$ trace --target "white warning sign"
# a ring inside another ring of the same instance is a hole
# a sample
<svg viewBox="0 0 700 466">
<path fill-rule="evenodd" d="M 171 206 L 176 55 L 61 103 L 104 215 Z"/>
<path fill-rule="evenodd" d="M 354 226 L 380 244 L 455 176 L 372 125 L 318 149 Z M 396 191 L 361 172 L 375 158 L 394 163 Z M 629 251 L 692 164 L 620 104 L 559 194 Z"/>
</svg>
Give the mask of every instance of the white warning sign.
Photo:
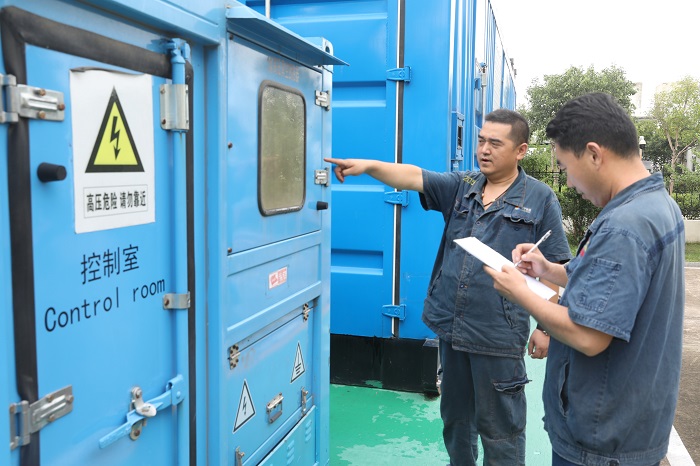
<svg viewBox="0 0 700 466">
<path fill-rule="evenodd" d="M 256 413 L 248 385 L 246 380 L 244 380 L 243 387 L 238 406 L 233 431 L 234 432 L 242 426 L 253 417 Z"/>
<path fill-rule="evenodd" d="M 298 378 L 305 372 L 305 367 L 301 347 L 298 341 L 297 348 L 290 383 L 294 382 Z"/>
<path fill-rule="evenodd" d="M 155 222 L 154 130 L 153 117 L 153 81 L 151 75 L 134 75 L 115 71 L 74 69 L 70 73 L 72 113 L 75 220 L 76 234 Z"/>
</svg>

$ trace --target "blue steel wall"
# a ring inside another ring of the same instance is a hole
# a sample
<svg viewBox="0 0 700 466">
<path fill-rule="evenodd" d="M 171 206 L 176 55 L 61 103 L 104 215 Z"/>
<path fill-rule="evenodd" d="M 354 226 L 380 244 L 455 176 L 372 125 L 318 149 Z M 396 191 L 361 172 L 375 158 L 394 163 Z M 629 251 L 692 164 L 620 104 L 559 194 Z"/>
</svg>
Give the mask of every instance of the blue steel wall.
<svg viewBox="0 0 700 466">
<path fill-rule="evenodd" d="M 476 107 L 482 103 L 486 113 L 502 106 L 515 108 L 515 96 L 510 69 L 500 42 L 493 12 L 488 0 L 466 0 L 451 2 L 396 1 L 374 0 L 349 2 L 339 1 L 278 0 L 271 4 L 271 18 L 304 36 L 321 35 L 334 42 L 336 53 L 348 61 L 351 66 L 335 71 L 332 104 L 334 111 L 333 134 L 333 156 L 371 158 L 395 162 L 396 144 L 402 144 L 402 161 L 433 170 L 478 169 L 474 159 L 476 139 L 482 115 L 476 115 Z M 408 193 L 409 204 L 401 210 L 400 233 L 394 238 L 395 207 L 384 203 L 382 197 L 387 188 L 367 176 L 349 179 L 342 185 L 336 182 L 333 187 L 332 284 L 332 306 L 331 331 L 335 334 L 423 339 L 432 335 L 419 319 L 443 223 L 440 214 L 423 212 L 416 193 Z M 404 65 L 411 67 L 412 80 L 404 84 L 403 131 L 396 140 L 396 84 L 387 80 L 386 71 L 396 66 L 398 14 L 404 15 L 405 34 Z M 405 304 L 406 317 L 396 332 L 392 332 L 391 319 L 381 314 L 383 304 Z M 459 116 L 464 118 L 462 160 L 453 163 L 456 151 L 454 122 Z M 475 88 L 475 79 L 481 61 L 487 64 L 483 90 Z M 246 4 L 262 12 L 264 8 L 263 0 L 248 0 Z M 393 247 L 396 239 L 400 245 L 399 261 L 395 263 Z M 398 299 L 392 274 L 395 267 L 398 278 Z M 476 44 L 482 44 L 483 50 L 475 50 Z"/>
</svg>

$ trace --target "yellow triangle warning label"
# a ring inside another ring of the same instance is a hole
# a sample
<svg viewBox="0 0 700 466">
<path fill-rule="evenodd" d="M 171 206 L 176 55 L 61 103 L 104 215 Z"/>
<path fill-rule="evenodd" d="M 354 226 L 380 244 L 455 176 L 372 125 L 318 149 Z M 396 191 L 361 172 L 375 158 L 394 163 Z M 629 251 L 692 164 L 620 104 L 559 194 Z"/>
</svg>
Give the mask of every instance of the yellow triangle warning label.
<svg viewBox="0 0 700 466">
<path fill-rule="evenodd" d="M 115 88 L 113 88 L 93 150 L 86 169 L 86 173 L 123 172 L 143 172 L 144 169 Z"/>
</svg>

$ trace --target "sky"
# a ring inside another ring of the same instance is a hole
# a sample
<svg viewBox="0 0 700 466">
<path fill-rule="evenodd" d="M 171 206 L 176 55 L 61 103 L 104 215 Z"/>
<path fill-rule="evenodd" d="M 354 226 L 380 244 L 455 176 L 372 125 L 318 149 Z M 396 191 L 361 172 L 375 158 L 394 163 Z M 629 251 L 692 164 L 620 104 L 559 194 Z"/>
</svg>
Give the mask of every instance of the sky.
<svg viewBox="0 0 700 466">
<path fill-rule="evenodd" d="M 697 26 L 700 19 L 700 0 L 490 0 L 507 57 L 514 59 L 517 76 L 515 80 L 518 105 L 526 102 L 526 89 L 536 77 L 541 84 L 545 74 L 561 74 L 571 66 L 587 68 L 592 64 L 597 72 L 614 64 L 625 70 L 628 80 L 642 83 L 642 109 L 648 109 L 657 85 L 676 81 L 688 75 L 700 79 L 700 30 Z"/>
</svg>

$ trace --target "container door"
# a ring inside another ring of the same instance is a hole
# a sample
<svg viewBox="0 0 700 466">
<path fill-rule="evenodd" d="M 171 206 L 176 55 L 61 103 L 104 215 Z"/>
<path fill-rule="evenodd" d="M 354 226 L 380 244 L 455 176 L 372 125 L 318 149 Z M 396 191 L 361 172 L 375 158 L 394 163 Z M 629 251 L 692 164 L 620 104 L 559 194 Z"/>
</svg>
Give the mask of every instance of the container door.
<svg viewBox="0 0 700 466">
<path fill-rule="evenodd" d="M 229 161 L 228 206 L 228 238 L 232 252 L 229 257 L 230 271 L 226 284 L 227 305 L 223 326 L 226 332 L 222 354 L 229 356 L 224 367 L 227 395 L 224 403 L 228 436 L 227 465 L 238 455 L 245 464 L 258 464 L 307 412 L 314 402 L 312 386 L 315 359 L 320 357 L 313 345 L 313 326 L 321 314 L 317 312 L 321 290 L 322 221 L 326 186 L 314 183 L 314 171 L 323 167 L 321 144 L 321 119 L 324 109 L 315 104 L 315 91 L 322 89 L 321 73 L 298 64 L 238 37 L 230 41 L 229 118 L 229 135 L 234 144 Z M 297 445 L 297 454 L 308 448 L 315 452 L 315 443 Z"/>
<path fill-rule="evenodd" d="M 221 382 L 212 387 L 219 414 L 214 429 L 223 435 L 213 443 L 212 464 L 277 464 L 279 456 L 265 459 L 292 431 L 301 433 L 298 440 L 291 439 L 282 450 L 286 464 L 308 464 L 309 458 L 327 457 L 329 276 L 330 259 L 329 176 L 323 157 L 328 155 L 327 138 L 330 124 L 328 73 L 320 66 L 330 55 L 317 62 L 306 55 L 319 49 L 262 17 L 234 8 L 229 14 L 227 101 L 227 139 L 230 150 L 225 165 L 225 234 L 228 274 L 223 279 L 225 304 L 218 311 L 222 340 L 214 340 L 215 379 Z M 325 443 L 325 453 L 316 449 Z M 295 429 L 303 419 L 304 427 Z"/>
<path fill-rule="evenodd" d="M 13 8 L 3 9 L 3 39 L 10 37 L 6 29 L 13 29 L 15 40 L 3 43 L 5 73 L 16 77 L 17 87 L 5 89 L 20 96 L 19 119 L 8 128 L 8 166 L 15 337 L 19 400 L 14 409 L 30 415 L 28 424 L 19 413 L 15 424 L 18 434 L 14 447 L 20 449 L 22 465 L 176 465 L 178 444 L 188 444 L 186 419 L 182 416 L 187 394 L 187 372 L 177 362 L 187 344 L 187 329 L 179 326 L 188 306 L 186 291 L 177 289 L 176 265 L 187 252 L 174 242 L 176 213 L 187 206 L 175 203 L 174 165 L 181 161 L 173 149 L 181 136 L 161 128 L 160 107 L 162 86 L 170 84 L 170 57 L 52 22 Z M 80 45 L 82 58 L 73 53 L 75 45 Z"/>
</svg>

